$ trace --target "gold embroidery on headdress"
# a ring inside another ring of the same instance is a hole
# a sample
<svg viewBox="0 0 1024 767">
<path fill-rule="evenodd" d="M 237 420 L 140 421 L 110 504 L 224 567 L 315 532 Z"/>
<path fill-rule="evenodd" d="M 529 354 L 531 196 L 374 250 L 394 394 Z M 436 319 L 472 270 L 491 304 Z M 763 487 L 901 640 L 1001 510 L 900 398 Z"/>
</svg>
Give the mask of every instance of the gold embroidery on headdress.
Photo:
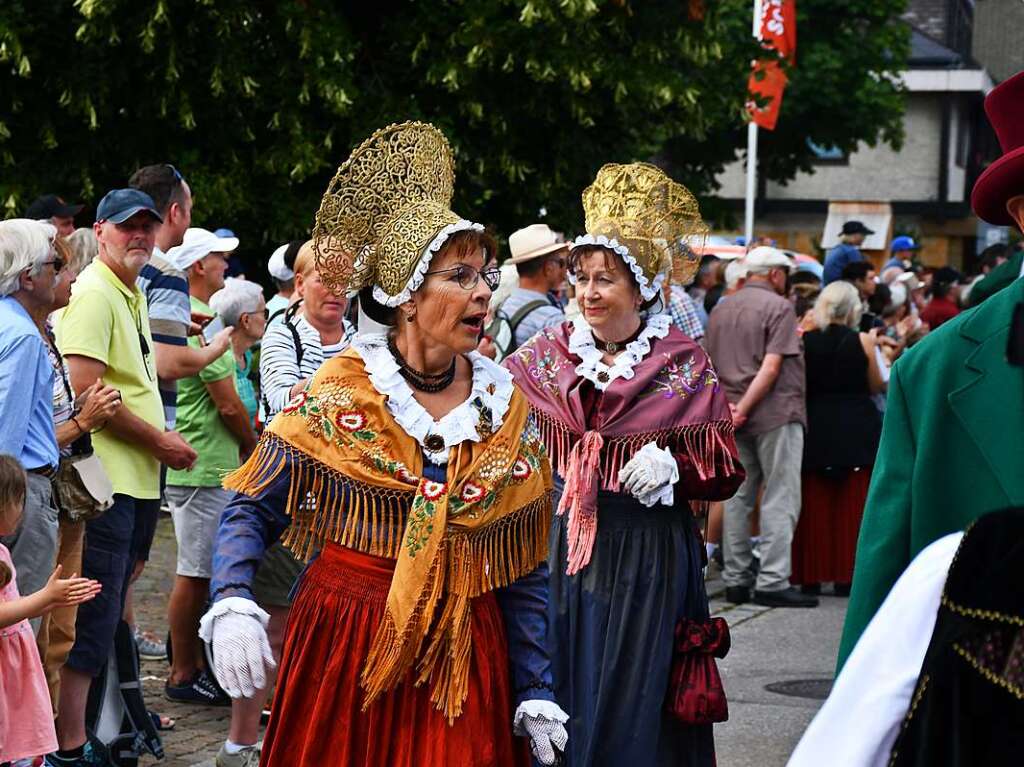
<svg viewBox="0 0 1024 767">
<path fill-rule="evenodd" d="M 702 242 L 709 230 L 700 215 L 697 200 L 685 187 L 669 178 L 661 169 L 646 163 L 606 164 L 599 171 L 593 183 L 582 194 L 587 234 L 613 238 L 627 248 L 651 283 L 658 273 L 666 273 L 668 282 L 685 285 L 691 280 L 699 265 L 700 257 L 691 246 L 696 242 Z"/>
<path fill-rule="evenodd" d="M 408 282 L 425 248 L 444 226 L 460 219 L 448 209 L 452 198 L 454 185 L 454 157 L 448 141 L 434 126 L 417 121 L 391 125 L 377 131 L 361 144 L 339 168 L 322 199 L 313 230 L 313 245 L 320 279 L 326 284 L 354 291 L 375 283 L 391 296 L 400 293 Z"/>
</svg>

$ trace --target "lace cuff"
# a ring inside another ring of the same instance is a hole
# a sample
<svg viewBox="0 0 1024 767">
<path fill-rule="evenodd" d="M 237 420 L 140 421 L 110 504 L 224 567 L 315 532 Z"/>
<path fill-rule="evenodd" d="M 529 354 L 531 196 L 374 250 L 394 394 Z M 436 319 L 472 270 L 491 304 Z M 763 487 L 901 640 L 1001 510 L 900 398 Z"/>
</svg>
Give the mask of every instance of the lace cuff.
<svg viewBox="0 0 1024 767">
<path fill-rule="evenodd" d="M 525 700 L 516 709 L 514 717 L 514 734 L 521 736 L 528 736 L 521 724 L 524 717 L 541 718 L 562 724 L 568 723 L 569 717 L 555 702 L 542 700 Z"/>
<path fill-rule="evenodd" d="M 249 616 L 257 619 L 265 630 L 268 626 L 269 614 L 262 609 L 253 600 L 242 597 L 233 596 L 217 601 L 200 620 L 199 635 L 202 640 L 208 643 L 212 642 L 214 624 L 217 618 L 229 613 Z"/>
</svg>

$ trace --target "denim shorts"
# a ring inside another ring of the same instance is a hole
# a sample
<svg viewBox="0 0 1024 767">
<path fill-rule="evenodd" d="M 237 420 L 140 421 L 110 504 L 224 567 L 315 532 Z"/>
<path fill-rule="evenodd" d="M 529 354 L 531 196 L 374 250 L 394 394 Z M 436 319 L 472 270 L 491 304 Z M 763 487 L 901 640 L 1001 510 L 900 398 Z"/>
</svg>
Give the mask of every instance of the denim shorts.
<svg viewBox="0 0 1024 767">
<path fill-rule="evenodd" d="M 138 499 L 122 494 L 114 494 L 114 504 L 100 516 L 86 523 L 85 538 L 81 576 L 98 580 L 103 588 L 94 599 L 79 605 L 75 629 L 75 642 L 65 664 L 77 671 L 96 676 L 108 660 L 113 646 L 114 633 L 122 615 L 128 580 L 143 545 L 147 553 L 152 539 L 153 526 L 150 520 L 155 521 L 159 508 L 159 499 Z"/>
</svg>

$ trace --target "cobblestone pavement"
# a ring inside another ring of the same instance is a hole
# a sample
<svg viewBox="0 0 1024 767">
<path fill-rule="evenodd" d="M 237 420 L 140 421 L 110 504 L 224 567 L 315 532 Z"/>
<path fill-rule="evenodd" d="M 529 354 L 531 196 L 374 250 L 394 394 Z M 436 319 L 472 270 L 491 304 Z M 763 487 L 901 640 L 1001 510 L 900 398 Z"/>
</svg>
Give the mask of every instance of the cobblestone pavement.
<svg viewBox="0 0 1024 767">
<path fill-rule="evenodd" d="M 164 698 L 163 692 L 168 670 L 167 661 L 143 661 L 141 670 L 146 701 L 150 709 L 176 720 L 175 730 L 161 733 L 166 757 L 160 762 L 149 755 L 139 763 L 143 765 L 159 764 L 163 767 L 188 767 L 206 762 L 210 764 L 227 734 L 231 709 L 174 703 Z M 173 585 L 176 559 L 176 545 L 170 515 L 161 513 L 149 563 L 135 587 L 134 603 L 138 625 L 163 637 L 167 631 L 167 602 Z"/>
<path fill-rule="evenodd" d="M 725 616 L 732 627 L 734 651 L 722 666 L 733 711 L 729 724 L 715 728 L 722 767 L 782 765 L 821 701 L 800 701 L 795 709 L 787 699 L 762 692 L 761 675 L 769 674 L 759 648 L 767 641 L 781 654 L 767 665 L 778 667 L 776 677 L 829 677 L 845 602 L 835 605 L 832 620 L 822 625 L 813 611 L 779 611 L 751 604 L 735 607 L 724 602 L 724 587 L 715 565 L 711 566 L 707 585 L 712 614 Z M 166 759 L 160 762 L 149 756 L 139 764 L 169 767 L 213 767 L 213 760 L 228 731 L 230 709 L 172 703 L 164 698 L 163 690 L 168 668 L 165 661 L 143 661 L 142 670 L 146 702 L 151 709 L 176 720 L 176 730 L 162 733 Z M 166 608 L 174 577 L 176 548 L 170 516 L 161 514 L 149 564 L 135 588 L 136 617 L 142 627 L 164 637 L 167 631 Z M 747 677 L 756 677 L 756 683 L 747 681 Z M 739 652 L 743 645 L 749 652 Z"/>
</svg>

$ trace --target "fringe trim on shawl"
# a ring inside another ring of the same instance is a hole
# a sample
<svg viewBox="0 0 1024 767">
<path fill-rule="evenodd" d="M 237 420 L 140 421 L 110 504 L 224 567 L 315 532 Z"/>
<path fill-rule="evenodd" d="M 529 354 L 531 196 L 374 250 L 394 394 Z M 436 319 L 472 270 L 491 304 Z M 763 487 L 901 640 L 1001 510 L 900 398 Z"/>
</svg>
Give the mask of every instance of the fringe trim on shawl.
<svg viewBox="0 0 1024 767">
<path fill-rule="evenodd" d="M 397 686 L 416 662 L 424 637 L 429 633 L 432 638 L 416 669 L 416 685 L 430 684 L 432 702 L 451 724 L 461 715 L 468 688 L 471 653 L 471 599 L 494 589 L 504 587 L 533 571 L 547 557 L 547 535 L 551 519 L 551 494 L 546 491 L 538 498 L 483 529 L 467 533 L 450 529 L 431 565 L 430 583 L 434 586 L 419 596 L 414 612 L 401 633 L 387 610 L 372 644 L 360 680 L 365 693 L 364 711 L 383 693 Z M 440 615 L 430 626 L 442 597 L 446 596 Z"/>
<path fill-rule="evenodd" d="M 568 560 L 567 575 L 573 575 L 589 564 L 597 530 L 597 510 L 593 503 L 596 493 L 595 485 L 599 480 L 598 466 L 604 441 L 597 431 L 588 431 L 574 447 L 571 453 L 568 472 L 564 476 L 565 486 L 557 512 L 560 516 L 568 512 Z"/>
<path fill-rule="evenodd" d="M 304 452 L 273 433 L 266 432 L 252 455 L 243 466 L 226 476 L 223 482 L 224 488 L 251 495 L 258 494 L 277 478 L 285 468 L 290 466 L 290 485 L 285 510 L 292 520 L 281 542 L 299 558 L 306 561 L 328 541 L 368 554 L 393 559 L 398 557 L 409 507 L 416 490 L 412 487 L 407 491 L 377 487 L 353 480 Z"/>
<path fill-rule="evenodd" d="M 735 431 L 731 421 L 721 420 L 688 425 L 666 430 L 646 432 L 619 437 L 605 437 L 600 459 L 600 480 L 602 490 L 620 491 L 618 472 L 644 444 L 654 441 L 660 447 L 669 447 L 672 451 L 687 454 L 701 479 L 715 478 L 717 472 L 715 458 L 720 455 L 726 477 L 736 473 L 735 463 L 728 449 L 727 438 Z M 552 416 L 531 406 L 548 453 L 560 476 L 564 478 L 570 473 L 573 449 L 583 436 Z"/>
</svg>

